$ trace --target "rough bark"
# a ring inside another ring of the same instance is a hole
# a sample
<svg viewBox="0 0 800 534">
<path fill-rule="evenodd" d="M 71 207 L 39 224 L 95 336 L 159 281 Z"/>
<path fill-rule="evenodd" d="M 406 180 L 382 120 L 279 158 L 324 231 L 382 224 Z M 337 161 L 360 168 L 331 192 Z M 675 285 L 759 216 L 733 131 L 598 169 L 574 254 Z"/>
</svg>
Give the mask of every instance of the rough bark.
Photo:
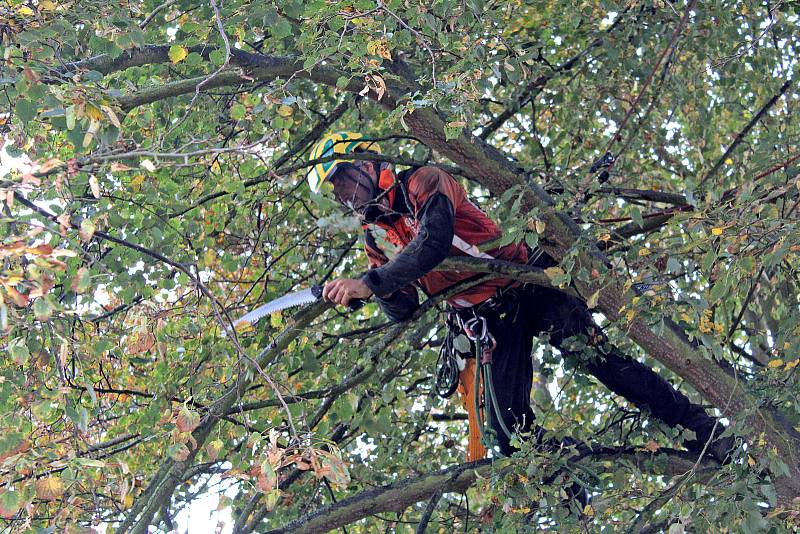
<svg viewBox="0 0 800 534">
<path fill-rule="evenodd" d="M 305 515 L 277 529 L 267 531 L 267 534 L 317 534 L 331 531 L 372 515 L 387 512 L 399 513 L 415 503 L 430 499 L 436 493 L 464 492 L 479 479 L 509 471 L 514 459 L 488 460 L 457 465 L 440 471 L 416 477 L 409 477 L 398 482 L 363 492 Z M 606 457 L 619 459 L 623 458 L 643 471 L 671 477 L 684 474 L 694 469 L 696 459 L 681 451 L 663 450 L 661 454 L 655 456 L 648 453 L 622 452 L 612 449 L 599 449 L 593 452 L 582 452 L 575 461 L 590 457 L 599 458 Z M 716 469 L 714 462 L 706 461 L 699 464 L 702 468 L 696 480 L 701 481 Z"/>
</svg>

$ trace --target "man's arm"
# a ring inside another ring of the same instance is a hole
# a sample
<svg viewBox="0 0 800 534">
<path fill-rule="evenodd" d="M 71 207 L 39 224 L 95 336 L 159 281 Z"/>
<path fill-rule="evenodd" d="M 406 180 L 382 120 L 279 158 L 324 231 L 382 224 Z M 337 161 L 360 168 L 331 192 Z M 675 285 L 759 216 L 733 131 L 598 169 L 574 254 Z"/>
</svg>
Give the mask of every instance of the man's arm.
<svg viewBox="0 0 800 534">
<path fill-rule="evenodd" d="M 432 270 L 448 256 L 451 246 L 454 233 L 454 209 L 448 197 L 441 193 L 437 192 L 430 196 L 421 211 L 419 234 L 402 251 L 395 259 L 378 268 L 368 271 L 362 278 L 367 287 L 379 298 L 386 299 Z"/>
</svg>

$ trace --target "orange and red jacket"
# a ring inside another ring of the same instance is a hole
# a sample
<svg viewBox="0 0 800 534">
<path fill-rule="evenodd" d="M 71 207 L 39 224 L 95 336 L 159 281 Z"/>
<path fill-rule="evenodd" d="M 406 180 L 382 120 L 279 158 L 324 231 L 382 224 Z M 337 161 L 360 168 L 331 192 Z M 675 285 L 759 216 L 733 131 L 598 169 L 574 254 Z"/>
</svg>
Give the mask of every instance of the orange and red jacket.
<svg viewBox="0 0 800 534">
<path fill-rule="evenodd" d="M 392 213 L 367 219 L 365 246 L 371 268 L 362 278 L 374 293 L 387 316 L 398 321 L 408 318 L 419 305 L 415 285 L 429 295 L 437 294 L 457 283 L 477 275 L 473 272 L 432 270 L 447 256 L 464 256 L 468 254 L 453 245 L 454 235 L 471 245 L 477 246 L 499 238 L 502 232 L 497 224 L 467 198 L 466 190 L 450 175 L 437 167 L 422 167 L 402 172 L 396 177 L 389 168 L 382 168 L 379 183 L 387 190 Z M 458 309 L 483 302 L 511 282 L 507 279 L 494 279 L 467 289 L 449 298 L 449 303 Z M 522 263 L 529 258 L 524 244 L 511 244 L 486 252 L 493 258 Z"/>
</svg>

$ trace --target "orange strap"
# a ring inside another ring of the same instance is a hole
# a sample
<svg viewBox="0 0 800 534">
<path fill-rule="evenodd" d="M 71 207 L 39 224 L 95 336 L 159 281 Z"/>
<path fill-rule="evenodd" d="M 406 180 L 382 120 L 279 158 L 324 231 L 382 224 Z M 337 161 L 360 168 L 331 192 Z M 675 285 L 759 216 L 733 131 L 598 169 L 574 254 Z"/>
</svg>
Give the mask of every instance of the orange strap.
<svg viewBox="0 0 800 534">
<path fill-rule="evenodd" d="M 470 358 L 466 360 L 465 368 L 460 372 L 458 390 L 461 401 L 468 413 L 468 420 L 469 434 L 466 455 L 466 461 L 476 461 L 485 458 L 487 451 L 481 442 L 481 431 L 479 427 L 478 418 L 475 412 L 474 391 L 475 370 L 476 358 Z"/>
</svg>

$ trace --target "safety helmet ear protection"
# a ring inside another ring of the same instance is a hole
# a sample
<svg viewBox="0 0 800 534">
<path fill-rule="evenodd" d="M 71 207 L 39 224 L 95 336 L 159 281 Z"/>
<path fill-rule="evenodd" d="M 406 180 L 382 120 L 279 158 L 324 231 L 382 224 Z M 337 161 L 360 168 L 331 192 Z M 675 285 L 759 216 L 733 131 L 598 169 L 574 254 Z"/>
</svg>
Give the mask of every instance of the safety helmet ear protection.
<svg viewBox="0 0 800 534">
<path fill-rule="evenodd" d="M 359 133 L 351 132 L 339 132 L 329 134 L 320 139 L 312 148 L 309 155 L 309 161 L 331 157 L 335 158 L 328 161 L 314 164 L 307 176 L 307 180 L 312 191 L 318 194 L 322 185 L 333 173 L 339 164 L 350 161 L 346 156 L 357 151 L 369 151 L 381 154 L 380 146 Z M 333 157 L 341 154 L 342 158 Z"/>
</svg>

